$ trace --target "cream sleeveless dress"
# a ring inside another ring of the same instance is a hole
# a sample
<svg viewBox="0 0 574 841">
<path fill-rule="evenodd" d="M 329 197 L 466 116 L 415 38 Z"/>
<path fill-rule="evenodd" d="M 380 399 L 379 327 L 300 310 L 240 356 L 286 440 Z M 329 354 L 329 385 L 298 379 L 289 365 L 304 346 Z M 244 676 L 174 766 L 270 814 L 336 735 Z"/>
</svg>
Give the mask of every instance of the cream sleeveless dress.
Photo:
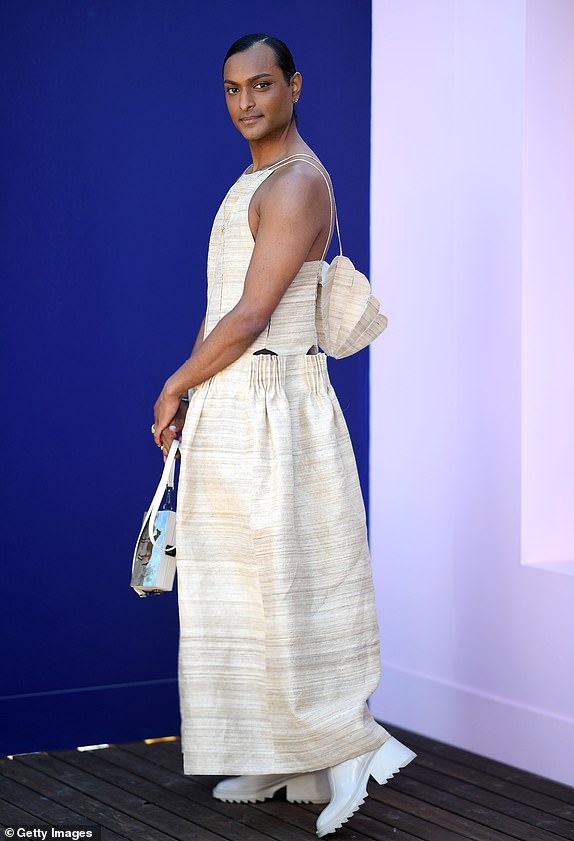
<svg viewBox="0 0 574 841">
<path fill-rule="evenodd" d="M 366 703 L 380 679 L 379 638 L 364 507 L 353 450 L 342 411 L 329 379 L 325 353 L 316 352 L 315 301 L 323 260 L 305 262 L 288 288 L 265 329 L 240 358 L 198 386 L 192 395 L 182 435 L 176 542 L 180 632 L 178 670 L 184 774 L 221 775 L 287 773 L 322 769 L 379 747 L 391 735 L 372 718 Z M 248 222 L 249 202 L 258 187 L 291 157 L 273 167 L 242 175 L 227 193 L 214 221 L 208 252 L 208 300 L 204 336 L 238 303 L 255 243 Z M 254 353 L 266 348 L 277 355 Z"/>
</svg>

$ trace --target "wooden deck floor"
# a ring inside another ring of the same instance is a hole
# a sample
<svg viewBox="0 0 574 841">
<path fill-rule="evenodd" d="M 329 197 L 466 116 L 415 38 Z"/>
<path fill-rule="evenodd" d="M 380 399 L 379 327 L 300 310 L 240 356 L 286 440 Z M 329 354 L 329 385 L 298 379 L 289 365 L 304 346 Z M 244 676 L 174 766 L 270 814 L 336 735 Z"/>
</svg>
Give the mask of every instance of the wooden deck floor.
<svg viewBox="0 0 574 841">
<path fill-rule="evenodd" d="M 35 826 L 100 825 L 102 840 L 136 839 L 140 841 L 307 841 L 316 837 L 315 820 L 322 806 L 290 804 L 280 797 L 258 804 L 226 804 L 211 797 L 211 788 L 220 777 L 183 777 L 179 740 L 149 744 L 130 743 L 88 752 L 70 750 L 0 759 L 0 827 Z M 389 724 L 388 729 L 418 753 L 417 759 L 383 787 L 370 780 L 368 800 L 343 828 L 326 837 L 341 841 L 450 841 L 557 841 L 574 838 L 574 789 L 406 731 Z"/>
</svg>

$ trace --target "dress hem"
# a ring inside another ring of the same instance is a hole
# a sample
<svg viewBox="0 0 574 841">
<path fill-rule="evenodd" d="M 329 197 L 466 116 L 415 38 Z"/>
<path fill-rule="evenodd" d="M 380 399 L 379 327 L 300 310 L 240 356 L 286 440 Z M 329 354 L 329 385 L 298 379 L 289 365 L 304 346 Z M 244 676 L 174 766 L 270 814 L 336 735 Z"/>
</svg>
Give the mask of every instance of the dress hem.
<svg viewBox="0 0 574 841">
<path fill-rule="evenodd" d="M 194 762 L 190 755 L 182 751 L 184 775 L 189 776 L 203 775 L 213 776 L 259 775 L 268 774 L 291 774 L 308 773 L 329 768 L 348 760 L 377 749 L 383 745 L 393 735 L 379 725 L 377 731 L 376 738 L 369 740 L 364 740 L 359 750 L 351 748 L 339 754 L 335 753 L 331 754 L 327 761 L 320 764 L 316 762 L 300 763 L 278 763 L 270 767 L 269 762 L 262 761 L 254 764 L 244 763 L 239 764 L 235 762 L 217 766 L 217 769 L 210 763 L 205 765 L 199 762 Z"/>
</svg>

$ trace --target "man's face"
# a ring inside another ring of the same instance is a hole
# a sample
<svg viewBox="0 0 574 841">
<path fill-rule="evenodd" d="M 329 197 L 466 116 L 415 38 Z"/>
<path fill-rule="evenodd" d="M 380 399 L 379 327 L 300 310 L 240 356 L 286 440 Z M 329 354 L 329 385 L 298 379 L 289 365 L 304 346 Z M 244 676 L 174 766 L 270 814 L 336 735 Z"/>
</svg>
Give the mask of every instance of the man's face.
<svg viewBox="0 0 574 841">
<path fill-rule="evenodd" d="M 224 83 L 227 106 L 234 124 L 245 138 L 251 142 L 281 133 L 292 119 L 293 99 L 297 94 L 299 74 L 294 75 L 291 86 L 287 85 L 283 73 L 277 65 L 273 49 L 266 44 L 258 44 L 243 52 L 235 54 L 228 59 L 224 67 Z"/>
</svg>

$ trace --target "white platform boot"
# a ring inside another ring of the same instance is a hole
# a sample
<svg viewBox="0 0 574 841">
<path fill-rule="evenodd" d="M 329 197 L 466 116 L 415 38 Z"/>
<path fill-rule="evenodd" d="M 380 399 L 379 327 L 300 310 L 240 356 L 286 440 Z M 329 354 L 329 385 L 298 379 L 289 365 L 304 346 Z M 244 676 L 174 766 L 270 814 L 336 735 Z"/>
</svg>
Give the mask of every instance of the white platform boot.
<svg viewBox="0 0 574 841">
<path fill-rule="evenodd" d="M 321 770 L 307 773 L 268 775 L 244 775 L 223 780 L 214 787 L 212 793 L 215 798 L 230 802 L 257 802 L 273 797 L 276 791 L 286 786 L 286 797 L 288 801 L 299 803 L 328 803 L 331 797 L 327 770 Z"/>
<path fill-rule="evenodd" d="M 321 837 L 336 830 L 356 812 L 367 796 L 367 784 L 371 774 L 382 785 L 415 758 L 416 754 L 391 736 L 382 746 L 372 751 L 343 762 L 327 770 L 329 783 L 332 795 L 329 805 L 322 811 L 317 820 L 317 834 Z"/>
</svg>

